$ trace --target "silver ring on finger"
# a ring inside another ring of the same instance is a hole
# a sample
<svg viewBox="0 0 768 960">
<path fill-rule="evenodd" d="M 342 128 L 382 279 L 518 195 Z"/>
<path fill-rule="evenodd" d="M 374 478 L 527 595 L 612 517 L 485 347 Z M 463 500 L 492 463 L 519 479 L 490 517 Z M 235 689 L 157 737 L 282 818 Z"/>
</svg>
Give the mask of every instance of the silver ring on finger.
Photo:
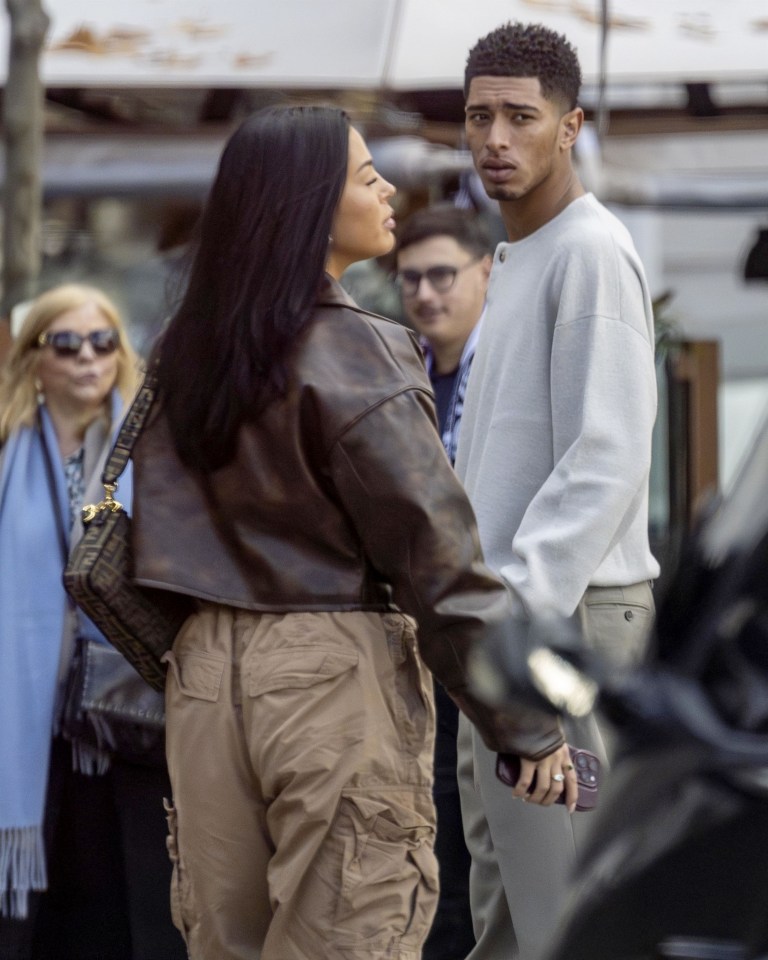
<svg viewBox="0 0 768 960">
<path fill-rule="evenodd" d="M 564 781 L 565 777 L 566 776 L 562 773 L 557 773 L 552 776 L 552 780 L 559 783 Z"/>
</svg>

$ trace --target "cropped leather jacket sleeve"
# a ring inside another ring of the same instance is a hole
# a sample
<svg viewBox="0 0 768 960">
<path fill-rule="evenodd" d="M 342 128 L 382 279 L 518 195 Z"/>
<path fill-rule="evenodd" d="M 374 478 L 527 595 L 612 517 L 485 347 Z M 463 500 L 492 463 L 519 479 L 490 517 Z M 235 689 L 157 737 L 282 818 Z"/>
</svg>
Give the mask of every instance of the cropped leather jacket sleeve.
<svg viewBox="0 0 768 960">
<path fill-rule="evenodd" d="M 362 540 L 367 557 L 384 579 L 391 583 L 396 604 L 418 620 L 420 652 L 428 666 L 460 708 L 474 722 L 489 749 L 539 759 L 563 744 L 562 733 L 556 719 L 529 709 L 498 711 L 479 702 L 467 687 L 465 667 L 470 646 L 497 631 L 507 632 L 511 641 L 512 610 L 506 588 L 483 563 L 473 513 L 465 493 L 445 455 L 435 427 L 431 397 L 421 390 L 408 389 L 377 405 L 351 425 L 336 442 L 329 456 L 333 483 Z"/>
</svg>

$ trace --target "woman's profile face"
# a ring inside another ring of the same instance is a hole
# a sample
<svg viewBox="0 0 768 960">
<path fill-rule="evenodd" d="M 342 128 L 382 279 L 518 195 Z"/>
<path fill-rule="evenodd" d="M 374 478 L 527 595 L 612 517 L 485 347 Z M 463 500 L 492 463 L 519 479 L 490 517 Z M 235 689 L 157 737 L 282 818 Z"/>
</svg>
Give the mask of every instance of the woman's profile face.
<svg viewBox="0 0 768 960">
<path fill-rule="evenodd" d="M 114 330 L 113 325 L 95 304 L 87 303 L 59 314 L 43 333 L 50 334 L 67 332 L 80 335 L 70 341 L 73 346 L 80 337 L 84 338 L 75 354 L 72 345 L 64 356 L 55 342 L 39 347 L 39 359 L 33 374 L 39 381 L 47 406 L 62 413 L 80 417 L 90 412 L 96 415 L 116 382 L 118 367 L 118 349 L 111 348 L 109 343 L 96 349 L 87 336 L 92 333 Z"/>
<path fill-rule="evenodd" d="M 333 221 L 327 266 L 328 272 L 337 279 L 351 263 L 385 254 L 391 250 L 395 241 L 394 236 L 395 222 L 392 208 L 389 202 L 395 193 L 395 188 L 376 172 L 368 149 L 361 135 L 354 129 L 350 127 L 348 168 L 345 184 Z"/>
</svg>

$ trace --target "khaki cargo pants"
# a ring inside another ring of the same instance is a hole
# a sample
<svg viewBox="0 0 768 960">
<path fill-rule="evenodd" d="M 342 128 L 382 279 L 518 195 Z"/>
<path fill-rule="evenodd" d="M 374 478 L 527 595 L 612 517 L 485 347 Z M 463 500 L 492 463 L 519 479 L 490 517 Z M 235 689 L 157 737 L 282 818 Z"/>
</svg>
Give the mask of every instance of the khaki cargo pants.
<svg viewBox="0 0 768 960">
<path fill-rule="evenodd" d="M 168 807 L 170 853 L 174 864 L 171 908 L 194 960 L 417 960 L 432 921 L 438 893 L 437 867 L 433 852 L 435 821 L 431 790 L 434 717 L 431 677 L 418 656 L 413 623 L 401 615 L 360 612 L 263 614 L 206 604 L 183 627 L 170 654 L 167 688 L 167 751 L 175 804 Z"/>
</svg>

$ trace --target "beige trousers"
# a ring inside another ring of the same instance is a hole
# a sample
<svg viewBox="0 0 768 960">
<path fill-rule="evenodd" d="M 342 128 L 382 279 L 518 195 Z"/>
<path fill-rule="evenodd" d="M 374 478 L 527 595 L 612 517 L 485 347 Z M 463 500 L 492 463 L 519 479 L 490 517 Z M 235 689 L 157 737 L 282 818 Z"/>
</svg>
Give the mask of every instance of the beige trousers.
<svg viewBox="0 0 768 960">
<path fill-rule="evenodd" d="M 638 664 L 646 653 L 648 640 L 655 613 L 652 586 L 648 581 L 624 587 L 589 587 L 576 610 L 585 642 L 595 650 L 615 672 L 620 673 Z"/>
<path fill-rule="evenodd" d="M 495 755 L 486 748 L 475 729 L 461 716 L 458 743 L 458 776 L 466 842 L 471 854 L 470 897 L 477 944 L 466 960 L 542 960 L 574 877 L 575 858 L 591 827 L 591 813 L 578 812 L 569 817 L 563 806 L 539 807 L 513 798 L 510 790 L 495 777 Z M 586 643 L 603 653 L 619 670 L 638 660 L 644 651 L 654 612 L 651 586 L 646 582 L 622 588 L 588 588 L 577 612 Z M 574 746 L 589 749 L 606 761 L 606 731 L 592 715 L 582 719 L 567 718 L 564 723 L 567 741 Z"/>
<path fill-rule="evenodd" d="M 431 677 L 418 656 L 412 622 L 401 615 L 358 612 L 332 612 L 267 615 L 207 604 L 185 624 L 170 654 L 166 700 L 168 758 L 175 805 L 169 808 L 169 847 L 174 865 L 172 912 L 193 960 L 418 960 L 438 899 L 437 867 L 433 852 L 435 819 L 431 793 L 434 714 Z"/>
</svg>

